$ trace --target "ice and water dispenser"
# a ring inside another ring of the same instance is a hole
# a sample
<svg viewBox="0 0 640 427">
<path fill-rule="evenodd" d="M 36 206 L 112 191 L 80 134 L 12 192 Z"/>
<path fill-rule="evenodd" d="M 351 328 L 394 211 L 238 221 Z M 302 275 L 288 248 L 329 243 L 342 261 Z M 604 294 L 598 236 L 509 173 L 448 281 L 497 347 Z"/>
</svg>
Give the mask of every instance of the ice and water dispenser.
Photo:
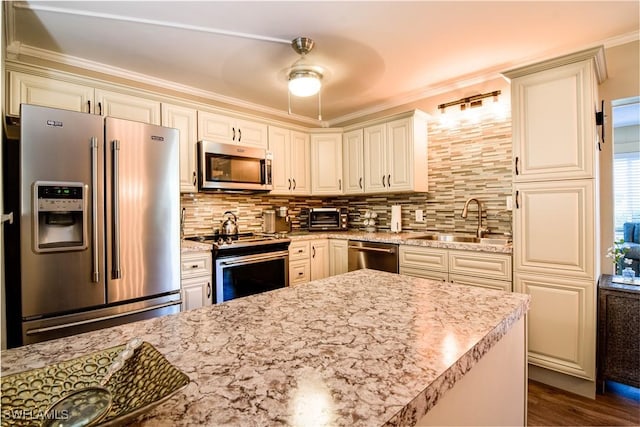
<svg viewBox="0 0 640 427">
<path fill-rule="evenodd" d="M 82 183 L 70 182 L 36 181 L 33 185 L 33 224 L 34 228 L 33 239 L 34 252 L 54 252 L 82 250 L 87 248 L 87 216 L 88 216 L 86 199 L 87 195 L 87 187 Z"/>
</svg>

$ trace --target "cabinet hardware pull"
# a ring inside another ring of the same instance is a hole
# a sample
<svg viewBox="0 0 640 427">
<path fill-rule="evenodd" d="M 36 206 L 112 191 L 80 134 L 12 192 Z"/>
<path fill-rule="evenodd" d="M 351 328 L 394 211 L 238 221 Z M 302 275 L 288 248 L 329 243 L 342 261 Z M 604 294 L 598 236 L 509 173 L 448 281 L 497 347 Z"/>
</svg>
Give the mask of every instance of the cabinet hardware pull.
<svg viewBox="0 0 640 427">
<path fill-rule="evenodd" d="M 303 249 L 299 249 L 298 252 L 298 253 L 302 253 L 305 251 Z"/>
<path fill-rule="evenodd" d="M 238 130 L 239 137 L 238 138 L 238 142 L 241 142 L 242 136 L 241 130 L 239 127 Z"/>
<path fill-rule="evenodd" d="M 196 264 L 194 264 L 190 267 L 193 269 L 199 268 L 198 267 L 198 265 Z"/>
<path fill-rule="evenodd" d="M 211 296 L 211 286 L 210 282 L 207 282 L 207 298 L 210 298 Z"/>
<path fill-rule="evenodd" d="M 87 101 L 88 105 L 88 112 L 90 115 L 91 111 L 91 101 L 89 100 Z"/>
<path fill-rule="evenodd" d="M 312 258 L 315 258 L 316 252 L 315 246 L 313 246 L 312 249 Z"/>
<path fill-rule="evenodd" d="M 235 127 L 232 127 L 232 140 L 235 141 L 235 137 L 236 133 Z"/>
<path fill-rule="evenodd" d="M 339 179 L 339 189 L 341 192 L 342 188 L 342 181 L 343 180 Z"/>
<path fill-rule="evenodd" d="M 515 158 L 515 174 L 518 175 L 519 175 L 518 165 L 519 159 L 519 158 L 517 155 Z"/>
<path fill-rule="evenodd" d="M 361 176 L 359 179 L 359 186 L 361 190 L 363 187 L 363 183 L 362 185 L 363 179 Z"/>
<path fill-rule="evenodd" d="M 289 185 L 288 189 L 291 190 L 292 188 L 292 183 L 291 178 L 288 179 Z"/>
<path fill-rule="evenodd" d="M 519 192 L 518 190 L 516 191 L 515 200 L 516 204 L 516 208 L 519 209 Z"/>
<path fill-rule="evenodd" d="M 98 102 L 99 114 L 100 115 L 102 115 L 102 106 L 101 102 Z"/>
<path fill-rule="evenodd" d="M 293 190 L 295 191 L 297 186 L 295 178 L 292 179 L 293 183 Z"/>
<path fill-rule="evenodd" d="M 382 179 L 383 188 L 384 187 L 386 187 L 385 182 L 385 177 L 383 174 Z"/>
<path fill-rule="evenodd" d="M 387 182 L 387 187 L 389 187 L 389 189 L 391 185 L 390 178 L 391 180 L 391 175 L 389 174 L 388 173 Z"/>
<path fill-rule="evenodd" d="M 304 272 L 300 272 L 299 271 L 298 276 L 300 276 L 304 275 Z"/>
<path fill-rule="evenodd" d="M 196 183 L 196 173 L 194 170 L 193 175 L 193 184 L 195 187 Z"/>
</svg>

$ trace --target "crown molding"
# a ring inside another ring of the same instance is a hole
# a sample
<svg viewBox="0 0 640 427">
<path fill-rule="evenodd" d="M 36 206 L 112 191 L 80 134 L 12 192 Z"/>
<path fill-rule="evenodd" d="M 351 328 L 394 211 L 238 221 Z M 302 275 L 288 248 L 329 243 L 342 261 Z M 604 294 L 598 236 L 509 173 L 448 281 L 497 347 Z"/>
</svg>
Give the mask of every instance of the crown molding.
<svg viewBox="0 0 640 427">
<path fill-rule="evenodd" d="M 187 94 L 259 113 L 271 115 L 286 120 L 292 120 L 316 127 L 326 127 L 328 123 L 313 118 L 292 114 L 273 108 L 204 90 L 147 75 L 89 60 L 34 47 L 14 42 L 8 52 L 17 57 L 30 57 L 104 74 L 161 88 Z"/>
</svg>

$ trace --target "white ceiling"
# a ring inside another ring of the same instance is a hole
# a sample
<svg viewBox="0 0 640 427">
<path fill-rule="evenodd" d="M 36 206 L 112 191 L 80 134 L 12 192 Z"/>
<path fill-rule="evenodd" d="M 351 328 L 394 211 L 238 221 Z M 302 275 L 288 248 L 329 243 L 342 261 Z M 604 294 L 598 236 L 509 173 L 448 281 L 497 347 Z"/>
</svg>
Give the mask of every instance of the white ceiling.
<svg viewBox="0 0 640 427">
<path fill-rule="evenodd" d="M 317 45 L 307 58 L 328 69 L 322 93 L 322 118 L 332 124 L 354 117 L 355 112 L 371 112 L 497 77 L 500 71 L 601 44 L 613 45 L 638 39 L 640 1 L 511 2 L 455 1 L 390 2 L 344 1 L 255 2 L 119 1 L 51 1 L 5 2 L 8 53 L 39 57 L 137 79 L 179 88 L 183 91 L 258 109 L 285 116 L 287 109 L 286 69 L 299 57 L 286 42 L 298 36 L 312 37 Z M 312 118 L 317 117 L 317 98 L 292 98 L 293 113 Z M 219 34 L 220 30 L 274 38 L 270 41 Z"/>
</svg>

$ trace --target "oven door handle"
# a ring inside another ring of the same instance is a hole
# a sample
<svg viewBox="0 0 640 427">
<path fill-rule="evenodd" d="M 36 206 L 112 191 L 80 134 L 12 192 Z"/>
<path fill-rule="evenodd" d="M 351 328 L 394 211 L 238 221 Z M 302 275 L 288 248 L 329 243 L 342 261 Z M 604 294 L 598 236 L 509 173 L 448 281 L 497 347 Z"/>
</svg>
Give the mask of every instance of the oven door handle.
<svg viewBox="0 0 640 427">
<path fill-rule="evenodd" d="M 288 251 L 279 251 L 274 253 L 269 253 L 268 255 L 248 256 L 244 256 L 228 261 L 219 260 L 220 266 L 226 266 L 243 265 L 257 263 L 265 261 L 281 259 L 288 256 Z"/>
</svg>

